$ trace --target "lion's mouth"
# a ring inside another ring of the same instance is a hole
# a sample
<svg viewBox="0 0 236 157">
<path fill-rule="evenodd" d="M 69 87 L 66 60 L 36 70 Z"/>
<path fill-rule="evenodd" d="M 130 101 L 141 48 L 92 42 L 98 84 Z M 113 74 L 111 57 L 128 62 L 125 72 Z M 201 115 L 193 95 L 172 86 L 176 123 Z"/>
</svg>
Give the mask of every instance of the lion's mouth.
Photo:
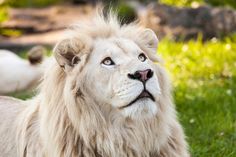
<svg viewBox="0 0 236 157">
<path fill-rule="evenodd" d="M 120 109 L 122 109 L 130 106 L 136 102 L 141 99 L 146 99 L 147 98 L 153 100 L 151 101 L 155 101 L 155 99 L 151 93 L 145 89 L 139 94 L 141 95 L 138 96 L 132 101 L 128 104 L 124 106 L 120 107 Z"/>
</svg>

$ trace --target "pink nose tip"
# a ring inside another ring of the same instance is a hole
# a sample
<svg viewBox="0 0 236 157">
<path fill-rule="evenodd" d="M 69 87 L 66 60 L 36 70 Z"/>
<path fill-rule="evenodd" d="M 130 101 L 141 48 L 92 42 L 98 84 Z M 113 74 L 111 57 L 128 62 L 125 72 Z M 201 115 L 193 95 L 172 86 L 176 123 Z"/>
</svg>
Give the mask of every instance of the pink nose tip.
<svg viewBox="0 0 236 157">
<path fill-rule="evenodd" d="M 147 74 L 148 76 L 148 70 L 143 70 L 145 71 L 138 71 L 138 72 L 141 76 L 140 80 L 141 79 L 143 81 L 149 80 L 148 79 Z"/>
<path fill-rule="evenodd" d="M 147 69 L 142 71 L 137 71 L 133 74 L 128 74 L 128 77 L 132 79 L 136 79 L 142 81 L 140 82 L 145 82 L 150 79 L 153 75 L 153 71 L 151 69 Z"/>
</svg>

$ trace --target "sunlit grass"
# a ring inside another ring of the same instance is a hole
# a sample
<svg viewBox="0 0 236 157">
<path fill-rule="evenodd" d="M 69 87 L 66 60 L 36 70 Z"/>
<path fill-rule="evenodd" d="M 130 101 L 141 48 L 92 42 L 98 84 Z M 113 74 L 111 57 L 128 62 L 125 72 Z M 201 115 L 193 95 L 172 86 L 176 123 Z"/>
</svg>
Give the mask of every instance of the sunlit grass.
<svg viewBox="0 0 236 157">
<path fill-rule="evenodd" d="M 196 5 L 204 4 L 204 0 L 161 0 L 158 2 L 165 4 L 174 6 L 183 7 L 188 7 Z"/>
<path fill-rule="evenodd" d="M 4 36 L 13 37 L 20 37 L 18 36 L 22 35 L 22 31 L 11 29 L 0 29 L 0 34 Z"/>
<path fill-rule="evenodd" d="M 172 42 L 168 40 L 163 40 L 159 45 L 159 53 L 165 61 L 165 65 L 170 73 L 174 86 L 174 96 L 180 119 L 185 129 L 192 154 L 193 157 L 236 157 L 236 75 L 236 46 L 234 42 L 230 40 L 222 41 L 213 40 L 204 43 L 200 41 L 178 42 Z"/>
<path fill-rule="evenodd" d="M 9 8 L 7 6 L 3 5 L 0 4 L 0 23 L 5 21 L 6 19 L 7 21 L 8 16 L 7 9 Z"/>
</svg>

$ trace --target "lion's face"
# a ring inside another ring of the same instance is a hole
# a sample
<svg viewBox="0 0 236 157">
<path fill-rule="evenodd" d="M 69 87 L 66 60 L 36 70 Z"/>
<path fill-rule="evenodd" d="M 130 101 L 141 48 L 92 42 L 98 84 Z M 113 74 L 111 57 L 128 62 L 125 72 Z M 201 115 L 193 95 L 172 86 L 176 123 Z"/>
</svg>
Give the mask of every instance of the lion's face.
<svg viewBox="0 0 236 157">
<path fill-rule="evenodd" d="M 126 39 L 122 38 L 111 38 L 109 39 L 102 39 L 98 40 L 94 43 L 94 47 L 92 52 L 84 69 L 87 73 L 86 76 L 87 80 L 86 86 L 90 88 L 88 88 L 91 97 L 101 104 L 109 104 L 120 112 L 125 116 L 133 117 L 148 116 L 154 116 L 157 112 L 157 107 L 156 102 L 160 93 L 160 89 L 157 76 L 155 75 L 153 62 L 149 59 L 146 53 L 142 50 L 131 40 Z"/>
<path fill-rule="evenodd" d="M 112 111 L 121 113 L 125 117 L 137 118 L 144 117 L 153 117 L 158 112 L 158 104 L 157 102 L 160 96 L 161 91 L 157 75 L 155 72 L 155 64 L 154 64 L 158 39 L 157 38 L 154 32 L 148 29 L 145 29 L 131 35 L 129 30 L 121 32 L 119 33 L 124 35 L 117 36 L 115 35 L 108 37 L 93 38 L 90 36 L 81 34 L 71 38 L 62 41 L 54 48 L 55 57 L 60 66 L 62 67 L 69 77 L 72 76 L 71 80 L 75 80 L 77 87 L 76 87 L 80 94 L 79 95 L 93 100 L 99 107 L 104 109 L 103 111 L 111 112 Z M 110 109 L 106 109 L 108 104 Z"/>
</svg>

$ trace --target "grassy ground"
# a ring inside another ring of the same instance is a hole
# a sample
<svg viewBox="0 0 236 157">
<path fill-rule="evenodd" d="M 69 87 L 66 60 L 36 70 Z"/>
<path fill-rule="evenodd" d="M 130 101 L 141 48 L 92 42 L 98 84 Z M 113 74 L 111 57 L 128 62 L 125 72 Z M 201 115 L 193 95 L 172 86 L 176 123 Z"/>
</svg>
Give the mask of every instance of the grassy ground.
<svg viewBox="0 0 236 157">
<path fill-rule="evenodd" d="M 185 43 L 180 42 L 176 43 L 165 40 L 160 43 L 159 52 L 166 62 L 166 68 L 170 71 L 174 85 L 174 96 L 180 119 L 185 128 L 193 157 L 236 157 L 236 46 L 232 41 L 228 40 L 221 42 L 214 40 L 205 43 L 192 41 Z"/>
<path fill-rule="evenodd" d="M 172 78 L 174 87 L 174 97 L 181 122 L 185 129 L 192 154 L 193 157 L 236 157 L 236 45 L 231 40 L 221 41 L 214 40 L 204 43 L 200 41 L 178 42 L 172 42 L 168 40 L 163 40 L 159 45 L 159 53 L 165 61 L 165 64 Z M 12 95 L 24 99 L 31 97 L 32 93 L 16 93 Z"/>
</svg>

